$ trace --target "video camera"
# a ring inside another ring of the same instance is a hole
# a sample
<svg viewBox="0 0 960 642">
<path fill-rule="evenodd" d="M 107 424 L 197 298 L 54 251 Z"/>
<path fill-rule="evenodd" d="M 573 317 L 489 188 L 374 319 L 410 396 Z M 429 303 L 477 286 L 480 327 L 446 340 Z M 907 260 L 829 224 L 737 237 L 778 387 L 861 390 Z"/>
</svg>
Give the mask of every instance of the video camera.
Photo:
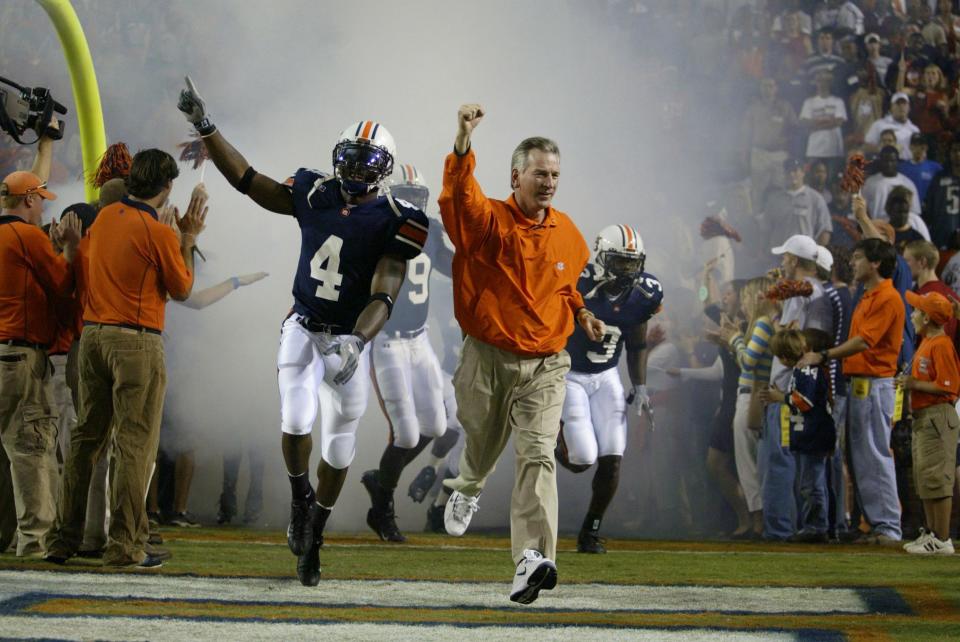
<svg viewBox="0 0 960 642">
<path fill-rule="evenodd" d="M 58 119 L 59 128 L 55 129 L 49 126 L 53 113 L 66 114 L 68 109 L 52 98 L 50 90 L 43 88 L 27 88 L 0 76 L 0 128 L 20 144 L 34 144 L 42 137 L 46 136 L 54 140 L 62 139 L 64 128 L 64 121 Z M 25 142 L 20 138 L 24 132 L 31 129 L 37 133 L 37 140 Z"/>
</svg>

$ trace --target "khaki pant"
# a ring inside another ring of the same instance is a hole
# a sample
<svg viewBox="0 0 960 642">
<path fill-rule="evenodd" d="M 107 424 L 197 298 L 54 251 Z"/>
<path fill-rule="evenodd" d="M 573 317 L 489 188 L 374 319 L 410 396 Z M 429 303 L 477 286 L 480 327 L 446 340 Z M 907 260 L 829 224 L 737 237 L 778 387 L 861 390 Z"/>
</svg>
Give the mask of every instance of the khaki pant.
<svg viewBox="0 0 960 642">
<path fill-rule="evenodd" d="M 515 458 L 515 481 L 511 501 L 511 542 L 514 561 L 519 562 L 525 549 L 539 550 L 545 557 L 555 559 L 558 517 L 558 506 L 554 452 L 558 435 L 565 392 L 565 376 L 570 366 L 570 356 L 565 352 L 540 358 L 524 357 L 501 350 L 468 336 L 464 343 L 454 381 L 459 419 L 463 426 L 465 445 L 460 461 L 459 477 L 445 482 L 448 487 L 470 496 L 480 494 L 511 434 L 514 438 Z"/>
<path fill-rule="evenodd" d="M 10 497 L 12 493 L 18 534 L 17 555 L 21 556 L 46 550 L 47 540 L 55 515 L 55 498 L 57 483 L 56 441 L 57 437 L 56 414 L 53 409 L 48 387 L 51 371 L 45 351 L 31 348 L 0 345 L 0 440 L 4 452 L 0 464 L 4 470 L 0 477 L 0 543 L 9 545 L 11 538 Z"/>
<path fill-rule="evenodd" d="M 149 466 L 156 457 L 166 380 L 162 338 L 158 335 L 121 328 L 93 325 L 85 328 L 82 334 L 78 358 L 79 372 L 79 401 L 78 424 L 71 438 L 69 455 L 65 464 L 55 540 L 51 544 L 51 550 L 59 554 L 73 554 L 79 549 L 83 534 L 88 492 L 95 465 L 105 452 L 112 439 L 114 454 L 110 474 L 110 502 L 111 516 L 104 561 L 105 565 L 120 565 L 139 562 L 144 558 L 148 531 L 145 503 Z"/>
</svg>

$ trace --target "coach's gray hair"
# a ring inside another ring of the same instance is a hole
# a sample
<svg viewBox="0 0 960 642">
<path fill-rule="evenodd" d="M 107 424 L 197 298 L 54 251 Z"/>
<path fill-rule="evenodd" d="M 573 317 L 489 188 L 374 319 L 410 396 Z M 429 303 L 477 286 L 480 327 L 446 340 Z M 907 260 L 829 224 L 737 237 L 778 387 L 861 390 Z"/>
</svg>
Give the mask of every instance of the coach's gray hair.
<svg viewBox="0 0 960 642">
<path fill-rule="evenodd" d="M 524 140 L 517 146 L 512 155 L 511 166 L 511 170 L 515 169 L 522 172 L 528 164 L 529 154 L 532 150 L 536 149 L 546 153 L 551 153 L 560 156 L 559 148 L 556 142 L 548 138 L 542 137 L 531 137 Z"/>
</svg>

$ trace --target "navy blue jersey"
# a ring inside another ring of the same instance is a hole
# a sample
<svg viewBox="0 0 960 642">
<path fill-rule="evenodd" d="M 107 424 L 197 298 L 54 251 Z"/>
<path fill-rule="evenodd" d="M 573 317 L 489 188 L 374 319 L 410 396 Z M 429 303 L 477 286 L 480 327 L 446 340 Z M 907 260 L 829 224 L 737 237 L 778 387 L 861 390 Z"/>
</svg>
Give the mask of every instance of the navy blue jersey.
<svg viewBox="0 0 960 642">
<path fill-rule="evenodd" d="M 295 216 L 301 229 L 301 250 L 293 287 L 294 310 L 317 322 L 352 329 L 369 299 L 371 282 L 380 258 L 386 255 L 394 255 L 409 260 L 420 254 L 427 239 L 428 221 L 424 213 L 405 202 L 383 197 L 355 206 L 347 206 L 341 193 L 339 180 L 314 170 L 300 169 L 287 183 L 293 195 Z"/>
<path fill-rule="evenodd" d="M 596 289 L 599 282 L 595 277 L 595 266 L 588 264 L 578 282 L 578 291 L 583 295 L 586 308 L 606 324 L 606 334 L 601 342 L 590 341 L 578 323 L 565 348 L 571 357 L 571 370 L 582 373 L 598 373 L 617 366 L 624 342 L 624 333 L 647 321 L 659 310 L 663 297 L 663 290 L 658 280 L 651 274 L 643 273 L 634 288 L 626 295 L 613 302 L 602 292 Z M 586 298 L 593 291 L 593 296 Z"/>
<path fill-rule="evenodd" d="M 793 451 L 815 454 L 833 452 L 837 436 L 835 424 L 832 415 L 832 396 L 830 390 L 830 372 L 825 366 L 808 366 L 803 368 L 794 368 L 786 399 L 786 403 L 790 411 L 790 426 L 789 449 Z"/>
<path fill-rule="evenodd" d="M 429 308 L 429 290 L 431 271 L 436 268 L 443 275 L 450 276 L 451 271 L 449 266 L 452 262 L 452 249 L 444 242 L 442 223 L 436 219 L 431 219 L 429 232 L 423 252 L 408 262 L 406 276 L 400 290 L 390 318 L 383 330 L 389 332 L 411 332 L 423 328 L 426 324 Z"/>
</svg>

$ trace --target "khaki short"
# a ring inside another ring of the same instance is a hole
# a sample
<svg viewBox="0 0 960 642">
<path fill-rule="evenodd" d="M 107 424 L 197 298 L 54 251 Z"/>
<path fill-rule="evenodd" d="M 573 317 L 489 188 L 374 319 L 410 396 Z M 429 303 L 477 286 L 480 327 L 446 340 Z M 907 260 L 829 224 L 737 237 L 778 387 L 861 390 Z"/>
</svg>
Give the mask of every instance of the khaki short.
<svg viewBox="0 0 960 642">
<path fill-rule="evenodd" d="M 922 499 L 937 499 L 952 496 L 956 469 L 956 455 L 960 420 L 953 405 L 945 402 L 914 411 L 912 447 L 912 459 L 915 485 L 918 497 Z"/>
</svg>

